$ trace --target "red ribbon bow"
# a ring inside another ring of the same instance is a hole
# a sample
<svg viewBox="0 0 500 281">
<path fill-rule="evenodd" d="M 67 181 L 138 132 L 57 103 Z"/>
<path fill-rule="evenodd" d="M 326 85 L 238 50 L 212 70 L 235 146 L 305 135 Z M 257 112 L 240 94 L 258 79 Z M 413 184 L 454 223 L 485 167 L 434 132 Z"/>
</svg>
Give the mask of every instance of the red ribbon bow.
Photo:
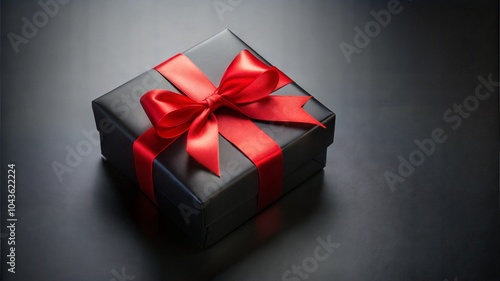
<svg viewBox="0 0 500 281">
<path fill-rule="evenodd" d="M 256 152 L 244 148 L 249 134 L 254 134 L 262 131 L 248 119 L 271 121 L 307 123 L 325 127 L 301 107 L 312 97 L 308 96 L 285 96 L 269 95 L 274 91 L 292 82 L 289 78 L 276 68 L 263 63 L 248 51 L 244 50 L 238 54 L 226 70 L 217 89 L 197 66 L 182 54 L 177 55 L 161 64 L 155 68 L 183 93 L 183 95 L 166 90 L 155 89 L 145 94 L 141 99 L 141 104 L 152 123 L 155 131 L 149 130 L 134 143 L 134 157 L 141 159 L 146 154 L 150 166 L 156 156 L 174 140 L 187 131 L 187 152 L 198 162 L 212 172 L 220 176 L 218 136 L 220 132 L 230 142 L 237 147 L 259 167 L 268 158 L 278 150 L 281 158 L 281 150 L 272 139 L 261 140 L 256 147 L 265 146 L 269 147 Z M 138 172 L 139 183 L 154 202 L 154 193 L 151 179 L 146 183 L 141 183 L 141 176 Z M 144 172 L 148 177 L 152 177 L 152 169 Z M 272 167 L 283 164 L 275 162 Z M 150 185 L 146 189 L 143 185 Z M 138 164 L 136 158 L 136 170 Z M 158 137 L 165 140 L 160 141 Z"/>
</svg>

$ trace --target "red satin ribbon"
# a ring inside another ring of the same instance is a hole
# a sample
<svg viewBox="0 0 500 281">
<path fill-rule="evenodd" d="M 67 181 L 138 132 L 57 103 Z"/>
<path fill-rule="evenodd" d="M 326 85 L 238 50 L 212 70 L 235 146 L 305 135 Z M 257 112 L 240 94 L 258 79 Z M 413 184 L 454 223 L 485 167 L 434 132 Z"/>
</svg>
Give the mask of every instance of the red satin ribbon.
<svg viewBox="0 0 500 281">
<path fill-rule="evenodd" d="M 259 193 L 257 210 L 267 206 L 280 197 L 282 188 L 283 168 L 283 158 L 281 148 L 249 119 L 270 121 L 307 123 L 325 127 L 301 108 L 312 97 L 308 96 L 269 96 L 272 92 L 292 82 L 289 78 L 276 68 L 263 63 L 248 51 L 240 52 L 226 70 L 218 87 L 215 87 L 199 68 L 186 56 L 179 54 L 157 66 L 155 69 L 171 82 L 183 95 L 166 90 L 155 89 L 145 94 L 141 99 L 141 103 L 153 126 L 135 141 L 133 147 L 135 166 L 140 187 L 154 203 L 155 201 L 153 182 L 153 161 L 160 153 L 181 135 L 187 132 L 187 152 L 198 162 L 212 172 L 220 177 L 218 135 L 220 134 L 237 148 L 256 165 L 259 175 Z"/>
</svg>

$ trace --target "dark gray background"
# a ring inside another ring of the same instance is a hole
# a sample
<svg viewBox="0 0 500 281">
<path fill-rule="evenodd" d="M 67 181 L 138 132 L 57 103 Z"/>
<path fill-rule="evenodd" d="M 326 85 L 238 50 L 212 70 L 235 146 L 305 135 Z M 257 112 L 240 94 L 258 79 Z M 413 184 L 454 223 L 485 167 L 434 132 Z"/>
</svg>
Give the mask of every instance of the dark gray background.
<svg viewBox="0 0 500 281">
<path fill-rule="evenodd" d="M 251 0 L 190 0 L 186 1 L 124 0 L 71 1 L 59 7 L 59 11 L 16 53 L 8 38 L 10 31 L 21 36 L 24 16 L 30 20 L 41 9 L 36 1 L 2 0 L 1 6 L 1 94 L 2 280 L 270 280 L 282 280 L 282 274 L 311 257 L 318 244 L 316 238 L 329 239 L 341 246 L 307 276 L 308 280 L 417 280 L 428 281 L 499 280 L 499 163 L 498 86 L 454 131 L 442 114 L 474 93 L 480 76 L 498 81 L 498 1 L 447 1 L 401 0 L 402 10 L 348 62 L 339 47 L 342 42 L 354 45 L 355 27 L 364 28 L 373 18 L 370 12 L 386 9 L 389 1 Z M 229 28 L 338 115 L 335 142 L 330 148 L 325 170 L 209 249 L 200 251 L 130 183 L 101 160 L 99 147 L 92 145 L 91 153 L 59 181 L 51 166 L 55 162 L 65 163 L 66 147 L 74 149 L 87 140 L 83 133 L 95 129 L 90 101 L 118 86 L 168 58 L 225 29 Z M 398 172 L 399 155 L 406 159 L 417 147 L 413 140 L 429 138 L 434 128 L 443 128 L 448 138 L 403 182 L 391 189 L 383 176 L 386 171 Z M 6 272 L 6 172 L 8 163 L 16 163 L 17 188 L 16 275 Z M 223 2 L 232 7 L 220 16 L 213 5 Z"/>
</svg>

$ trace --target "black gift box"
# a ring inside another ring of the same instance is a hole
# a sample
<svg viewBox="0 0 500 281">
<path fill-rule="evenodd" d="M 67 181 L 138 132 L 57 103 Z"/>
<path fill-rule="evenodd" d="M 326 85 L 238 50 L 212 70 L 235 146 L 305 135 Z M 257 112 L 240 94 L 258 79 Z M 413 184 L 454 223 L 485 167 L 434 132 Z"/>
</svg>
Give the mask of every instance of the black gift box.
<svg viewBox="0 0 500 281">
<path fill-rule="evenodd" d="M 217 177 L 199 164 L 186 153 L 186 135 L 180 137 L 159 155 L 154 162 L 153 173 L 156 202 L 159 208 L 201 247 L 207 247 L 225 236 L 257 213 L 258 185 L 259 181 L 256 167 L 236 148 L 219 135 L 221 177 Z M 151 124 L 139 102 L 140 96 L 153 89 L 165 89 L 180 92 L 154 69 L 148 71 L 93 101 L 92 105 L 97 127 L 101 135 L 101 145 L 102 155 L 125 175 L 137 184 L 132 148 L 135 140 L 149 128 Z M 254 121 L 254 123 L 277 142 L 282 147 L 284 162 L 283 195 L 323 169 L 326 163 L 326 149 L 333 142 L 335 115 L 313 97 L 303 108 L 311 115 L 324 124 L 326 128 L 305 124 L 292 124 Z M 201 69 L 214 85 L 218 84 L 226 68 L 240 51 L 247 49 L 262 61 L 267 62 L 229 30 L 225 30 L 183 53 Z M 275 95 L 309 95 L 294 82 L 272 93 Z"/>
</svg>

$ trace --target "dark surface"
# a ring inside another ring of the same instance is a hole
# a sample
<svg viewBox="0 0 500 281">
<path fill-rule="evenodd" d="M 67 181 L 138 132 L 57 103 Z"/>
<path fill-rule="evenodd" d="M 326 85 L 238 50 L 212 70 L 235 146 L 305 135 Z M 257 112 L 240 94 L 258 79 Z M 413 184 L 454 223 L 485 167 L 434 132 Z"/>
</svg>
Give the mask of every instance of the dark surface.
<svg viewBox="0 0 500 281">
<path fill-rule="evenodd" d="M 474 95 L 479 75 L 498 82 L 498 1 L 443 2 L 414 0 L 401 2 L 402 10 L 347 62 L 339 46 L 343 42 L 354 45 L 355 27 L 364 28 L 373 18 L 369 11 L 387 9 L 387 1 L 229 1 L 236 6 L 219 17 L 212 1 L 115 1 L 69 1 L 15 54 L 7 36 L 9 32 L 21 34 L 23 16 L 30 19 L 42 8 L 34 1 L 3 0 L 1 4 L 1 96 L 2 280 L 122 280 L 157 280 L 279 280 L 295 265 L 310 267 L 310 272 L 294 280 L 493 280 L 499 280 L 499 165 L 498 86 L 458 123 L 455 112 L 445 118 L 447 110 Z M 84 133 L 95 129 L 90 101 L 149 69 L 165 59 L 224 29 L 230 28 L 262 55 L 337 114 L 335 141 L 330 148 L 325 170 L 208 250 L 199 251 L 185 235 L 159 213 L 131 183 L 101 160 L 99 147 L 92 145 L 89 153 L 59 181 L 51 166 L 54 162 L 65 163 L 66 149 L 75 149 L 86 141 Z M 430 138 L 435 128 L 442 128 L 447 137 L 405 180 L 391 188 L 384 177 L 386 171 L 397 173 L 400 155 L 406 160 L 418 148 L 414 141 Z M 6 272 L 6 164 L 16 162 L 16 275 Z M 314 253 L 321 240 L 338 243 L 332 253 L 314 269 Z"/>
</svg>

